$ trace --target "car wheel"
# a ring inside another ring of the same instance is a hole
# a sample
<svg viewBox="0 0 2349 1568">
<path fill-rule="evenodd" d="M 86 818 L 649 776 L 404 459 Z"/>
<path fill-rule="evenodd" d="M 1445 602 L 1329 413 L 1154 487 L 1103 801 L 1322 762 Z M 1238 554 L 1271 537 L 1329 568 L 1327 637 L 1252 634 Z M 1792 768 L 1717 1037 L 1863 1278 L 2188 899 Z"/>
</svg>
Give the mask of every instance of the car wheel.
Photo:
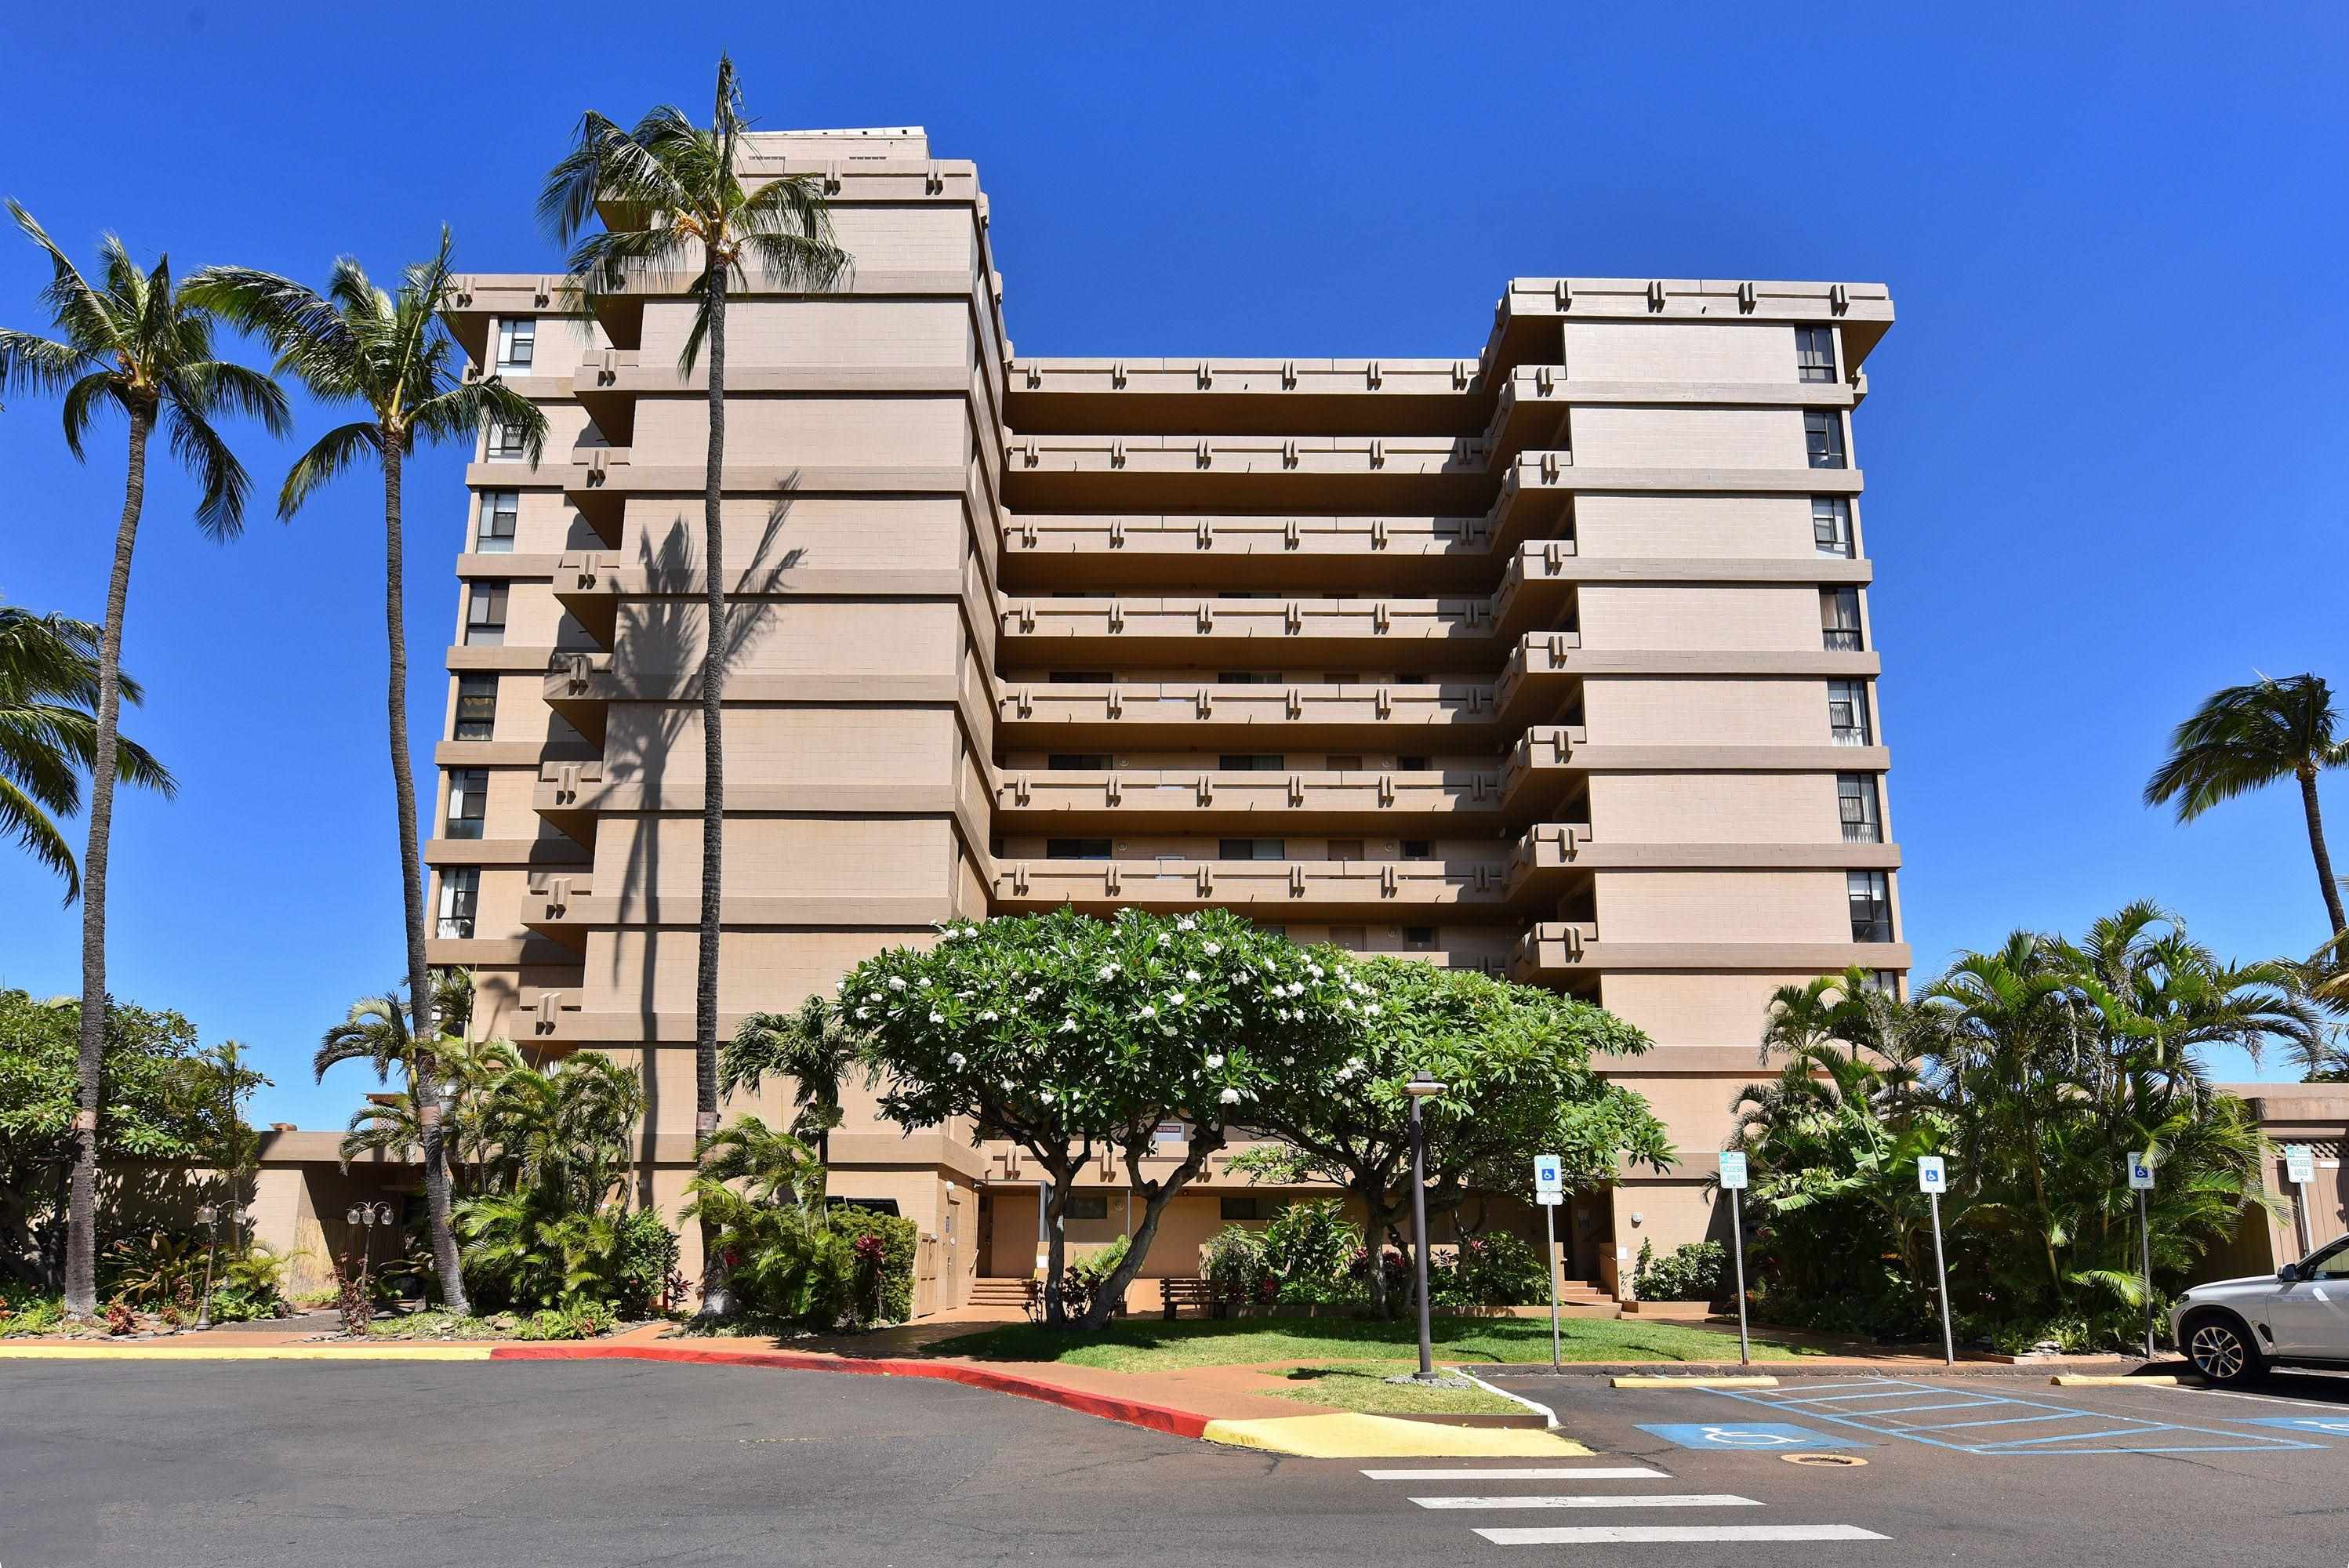
<svg viewBox="0 0 2349 1568">
<path fill-rule="evenodd" d="M 2194 1368 L 2211 1384 L 2230 1387 L 2258 1377 L 2264 1369 L 2264 1359 L 2243 1324 L 2231 1316 L 2213 1315 L 2190 1319 L 2186 1327 L 2186 1353 Z"/>
</svg>

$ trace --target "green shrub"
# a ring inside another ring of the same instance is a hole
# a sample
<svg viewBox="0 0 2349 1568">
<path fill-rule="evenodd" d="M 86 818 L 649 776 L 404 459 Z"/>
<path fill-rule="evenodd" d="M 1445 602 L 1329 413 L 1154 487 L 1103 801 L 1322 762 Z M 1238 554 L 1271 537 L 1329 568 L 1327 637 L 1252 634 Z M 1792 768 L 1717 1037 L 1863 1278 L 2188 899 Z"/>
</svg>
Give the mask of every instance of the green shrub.
<svg viewBox="0 0 2349 1568">
<path fill-rule="evenodd" d="M 1130 1237 L 1120 1236 L 1109 1244 L 1064 1265 L 1062 1279 L 1062 1297 L 1066 1310 L 1072 1318 L 1086 1313 L 1112 1272 L 1121 1264 L 1130 1251 Z"/>
<path fill-rule="evenodd" d="M 1268 1264 L 1263 1233 L 1233 1223 L 1213 1236 L 1204 1249 L 1202 1269 L 1218 1303 L 1247 1304 L 1270 1300 L 1278 1284 Z"/>
<path fill-rule="evenodd" d="M 1723 1279 L 1727 1260 L 1724 1245 L 1711 1241 L 1684 1243 L 1659 1259 L 1650 1240 L 1642 1242 L 1634 1279 L 1634 1291 L 1639 1300 L 1662 1302 L 1701 1301 L 1710 1303 L 1722 1300 L 1726 1293 Z"/>
<path fill-rule="evenodd" d="M 65 1321 L 61 1296 L 43 1295 L 17 1282 L 0 1278 L 0 1338 L 43 1334 L 57 1330 Z"/>
<path fill-rule="evenodd" d="M 1359 1231 L 1346 1219 L 1342 1201 L 1334 1198 L 1288 1204 L 1264 1227 L 1266 1264 L 1278 1279 L 1278 1299 L 1285 1303 L 1324 1304 L 1349 1299 L 1354 1292 L 1348 1274 L 1361 1249 Z"/>
<path fill-rule="evenodd" d="M 914 1277 L 920 1229 L 911 1220 L 850 1204 L 834 1204 L 828 1210 L 827 1222 L 832 1232 L 848 1243 L 854 1278 L 850 1295 L 858 1326 L 908 1321 L 913 1315 Z"/>
<path fill-rule="evenodd" d="M 1431 1272 L 1429 1299 L 1442 1305 L 1492 1306 L 1528 1305 L 1547 1300 L 1547 1275 L 1537 1246 L 1508 1232 L 1491 1232 L 1462 1238 L 1451 1266 Z"/>
<path fill-rule="evenodd" d="M 482 1195 L 460 1204 L 456 1217 L 469 1290 L 481 1306 L 545 1310 L 597 1302 L 631 1319 L 649 1316 L 667 1292 L 678 1256 L 678 1239 L 656 1212 L 612 1203 L 593 1213 L 571 1212 L 562 1191 L 534 1185 L 512 1192 Z"/>
<path fill-rule="evenodd" d="M 539 1310 L 512 1328 L 512 1337 L 518 1340 L 561 1340 L 582 1339 L 600 1336 L 615 1327 L 618 1320 L 612 1308 L 599 1301 L 583 1300 L 563 1307 Z"/>
</svg>

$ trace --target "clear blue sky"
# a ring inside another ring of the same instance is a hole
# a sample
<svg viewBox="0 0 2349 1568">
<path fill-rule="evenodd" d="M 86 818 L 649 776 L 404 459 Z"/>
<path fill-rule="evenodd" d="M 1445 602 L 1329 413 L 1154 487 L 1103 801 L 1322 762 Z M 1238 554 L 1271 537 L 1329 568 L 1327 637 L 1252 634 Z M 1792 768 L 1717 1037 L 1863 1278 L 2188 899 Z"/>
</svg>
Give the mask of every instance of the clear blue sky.
<svg viewBox="0 0 2349 1568">
<path fill-rule="evenodd" d="M 16 5 L 0 26 L 12 100 L 0 183 L 80 255 L 106 226 L 186 267 L 232 261 L 320 279 L 337 251 L 388 273 L 454 225 L 461 266 L 552 271 L 531 199 L 583 107 L 629 119 L 658 100 L 705 110 L 715 54 L 730 47 L 767 127 L 924 124 L 940 156 L 976 159 L 991 196 L 1012 335 L 1030 353 L 1454 356 L 1475 351 L 1510 274 L 1881 279 L 1899 309 L 1859 416 L 1895 828 L 1907 851 L 1906 920 L 1922 968 L 2019 925 L 2069 929 L 2133 896 L 2169 903 L 2224 953 L 2305 953 L 2324 932 L 2295 801 L 2282 790 L 2179 828 L 2137 802 L 2169 726 L 2218 684 L 2312 668 L 2349 683 L 2343 581 L 2349 25 L 2337 6 L 1899 7 L 1154 7 L 896 6 L 871 31 L 854 7 L 611 7 L 413 4 L 398 9 L 165 4 L 127 27 L 106 7 Z M 118 995 L 187 1011 L 209 1038 L 243 1037 L 277 1079 L 264 1118 L 338 1124 L 360 1083 L 307 1081 L 317 1032 L 401 971 L 396 866 L 380 717 L 380 494 L 364 480 L 341 484 L 290 527 L 261 515 L 233 547 L 196 537 L 185 482 L 159 464 L 134 581 L 128 661 L 151 695 L 130 728 L 181 774 L 177 803 L 129 795 L 117 844 L 111 969 Z M 20 398 L 0 419 L 0 595 L 97 617 L 119 491 L 119 425 L 79 469 L 62 452 L 55 405 Z M 463 495 L 458 457 L 440 452 L 409 468 L 417 754 L 438 734 Z M 0 981 L 47 995 L 78 988 L 78 923 L 51 882 L 14 852 L 0 854 Z M 28 245 L 0 233 L 0 323 L 32 326 L 39 270 Z M 271 492 L 292 452 L 240 429 L 236 444 Z M 2349 779 L 2330 789 L 2349 861 Z"/>
</svg>

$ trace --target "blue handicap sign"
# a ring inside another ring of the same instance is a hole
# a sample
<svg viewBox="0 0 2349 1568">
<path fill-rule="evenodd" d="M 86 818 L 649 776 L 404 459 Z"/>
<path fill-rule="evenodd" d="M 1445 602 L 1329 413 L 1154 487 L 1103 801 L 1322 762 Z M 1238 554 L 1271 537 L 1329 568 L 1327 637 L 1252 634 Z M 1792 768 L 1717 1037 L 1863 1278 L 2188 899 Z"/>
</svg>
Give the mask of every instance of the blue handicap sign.
<svg viewBox="0 0 2349 1568">
<path fill-rule="evenodd" d="M 2244 1418 L 2244 1424 L 2286 1429 L 2349 1438 L 2349 1409 L 2344 1409 L 2340 1415 L 2251 1418 Z"/>
<path fill-rule="evenodd" d="M 1727 1423 L 1640 1424 L 1639 1429 L 1656 1435 L 1685 1449 L 1761 1452 L 1868 1448 L 1874 1446 L 1786 1423 Z"/>
</svg>

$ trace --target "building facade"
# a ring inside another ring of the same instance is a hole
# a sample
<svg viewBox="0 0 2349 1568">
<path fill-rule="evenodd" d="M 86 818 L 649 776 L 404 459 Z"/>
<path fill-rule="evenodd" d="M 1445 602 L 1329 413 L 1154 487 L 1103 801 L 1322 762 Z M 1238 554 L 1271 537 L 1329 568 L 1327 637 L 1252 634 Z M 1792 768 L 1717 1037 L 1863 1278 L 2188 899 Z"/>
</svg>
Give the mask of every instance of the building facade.
<svg viewBox="0 0 2349 1568">
<path fill-rule="evenodd" d="M 929 941 L 936 921 L 1055 908 L 1229 906 L 1301 939 L 1485 970 L 1601 1001 L 1657 1041 L 1614 1074 L 1653 1102 L 1686 1158 L 1671 1174 L 1632 1172 L 1568 1212 L 1571 1277 L 1614 1284 L 1616 1257 L 1701 1237 L 1713 1222 L 1704 1189 L 1774 987 L 1857 964 L 1892 984 L 1905 971 L 1852 418 L 1892 305 L 1879 285 L 1691 280 L 1514 279 L 1479 350 L 1446 359 L 1033 358 L 1014 352 L 977 172 L 910 129 L 751 136 L 744 174 L 821 177 L 854 280 L 822 296 L 737 290 L 728 328 L 726 836 L 720 1029 L 753 1010 L 789 1008 L 880 946 Z M 537 401 L 554 429 L 538 466 L 493 429 L 469 469 L 434 843 L 432 961 L 476 974 L 475 1031 L 546 1056 L 591 1047 L 644 1067 L 643 1197 L 676 1205 L 694 1142 L 691 1041 L 702 797 L 700 552 L 707 381 L 677 365 L 693 310 L 679 280 L 649 280 L 585 323 L 563 315 L 555 276 L 461 278 L 449 320 L 475 362 Z M 894 1201 L 926 1231 L 925 1301 L 945 1308 L 1033 1267 L 1038 1171 L 959 1127 L 901 1137 L 851 1089 L 850 1124 L 833 1137 L 834 1191 Z M 1268 1201 L 1220 1165 L 1162 1232 L 1154 1269 L 1190 1273 L 1198 1239 Z M 1120 1233 L 1123 1182 L 1104 1165 L 1071 1226 L 1080 1243 Z"/>
</svg>

